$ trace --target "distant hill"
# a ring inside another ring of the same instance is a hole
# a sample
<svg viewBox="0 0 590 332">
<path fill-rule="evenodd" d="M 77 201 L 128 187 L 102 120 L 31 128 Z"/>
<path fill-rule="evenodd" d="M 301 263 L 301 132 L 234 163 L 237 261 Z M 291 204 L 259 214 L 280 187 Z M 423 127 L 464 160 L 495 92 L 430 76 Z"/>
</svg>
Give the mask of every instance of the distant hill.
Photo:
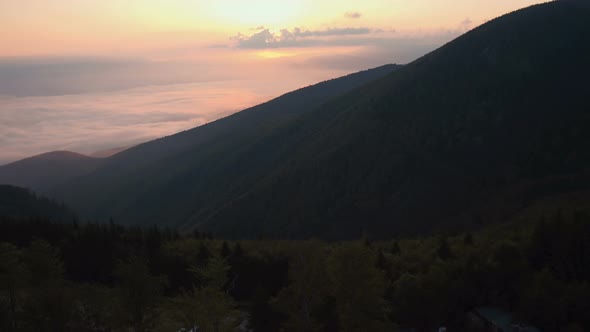
<svg viewBox="0 0 590 332">
<path fill-rule="evenodd" d="M 108 159 L 99 170 L 55 190 L 55 195 L 91 216 L 112 216 L 119 222 L 142 224 L 158 223 L 189 230 L 196 227 L 235 237 L 256 236 L 347 238 L 359 236 L 363 231 L 382 236 L 468 227 L 511 218 L 526 208 L 542 201 L 550 204 L 570 194 L 585 198 L 590 188 L 590 110 L 587 99 L 590 94 L 590 10 L 574 2 L 556 1 L 514 12 L 484 24 L 439 49 L 397 70 L 387 67 L 300 90 L 270 102 L 198 128 L 132 148 Z"/>
<path fill-rule="evenodd" d="M 35 217 L 52 218 L 56 220 L 71 220 L 75 215 L 63 205 L 46 198 L 37 195 L 31 191 L 26 189 L 7 185 L 0 185 L 0 219 L 3 217 L 20 217 Z"/>
<path fill-rule="evenodd" d="M 55 185 L 89 173 L 98 168 L 102 164 L 101 160 L 93 158 L 77 153 L 66 151 L 55 151 L 35 156 L 11 163 L 0 167 L 0 184 L 6 184 L 29 188 L 42 192 L 46 192 Z"/>
</svg>

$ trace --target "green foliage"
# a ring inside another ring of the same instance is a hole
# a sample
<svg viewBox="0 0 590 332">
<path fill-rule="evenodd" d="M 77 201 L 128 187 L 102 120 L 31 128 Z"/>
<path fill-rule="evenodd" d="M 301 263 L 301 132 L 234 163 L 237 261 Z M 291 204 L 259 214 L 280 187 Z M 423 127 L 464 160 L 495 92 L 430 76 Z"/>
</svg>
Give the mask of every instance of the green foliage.
<svg viewBox="0 0 590 332">
<path fill-rule="evenodd" d="M 372 241 L 368 247 L 363 240 L 350 242 L 294 241 L 276 240 L 227 242 L 227 248 L 234 248 L 228 258 L 210 254 L 224 247 L 223 240 L 195 239 L 192 235 L 178 238 L 173 232 L 135 229 L 111 224 L 104 226 L 19 220 L 0 222 L 0 237 L 7 242 L 0 245 L 0 326 L 4 332 L 43 330 L 71 332 L 112 331 L 176 331 L 198 326 L 205 331 L 231 331 L 239 324 L 248 322 L 257 331 L 388 331 L 396 326 L 427 331 L 446 326 L 454 330 L 469 331 L 468 313 L 475 308 L 494 307 L 511 313 L 516 323 L 529 323 L 548 331 L 589 329 L 590 291 L 590 261 L 587 252 L 590 234 L 590 216 L 577 212 L 563 213 L 550 218 L 493 226 L 480 231 L 450 236 L 402 238 L 396 240 L 397 250 L 391 250 L 392 241 Z M 77 256 L 92 257 L 112 279 L 79 273 L 90 267 Z M 89 250 L 86 246 L 98 240 L 103 244 L 100 250 Z M 196 258 L 204 251 L 211 255 L 205 263 Z M 442 245 L 451 255 L 440 255 Z M 473 236 L 474 242 L 464 240 Z"/>
<path fill-rule="evenodd" d="M 398 241 L 394 241 L 392 244 L 390 251 L 392 255 L 397 255 L 401 254 L 401 249 L 400 249 Z"/>
<path fill-rule="evenodd" d="M 224 258 L 216 256 L 210 258 L 205 267 L 194 267 L 190 269 L 190 270 L 200 282 L 200 284 L 206 287 L 211 287 L 215 289 L 222 290 L 227 282 L 227 275 L 230 268 L 227 264 Z"/>
<path fill-rule="evenodd" d="M 119 311 L 121 308 L 116 298 L 115 291 L 105 286 L 97 285 L 83 284 L 72 288 L 76 298 L 73 315 L 68 325 L 70 331 L 77 332 L 86 332 L 109 331 L 126 328 L 121 323 Z"/>
<path fill-rule="evenodd" d="M 57 250 L 44 240 L 34 240 L 29 247 L 24 250 L 23 255 L 23 259 L 29 268 L 29 274 L 32 284 L 41 285 L 48 283 L 59 281 L 63 278 L 64 270 L 64 264 Z"/>
<path fill-rule="evenodd" d="M 465 246 L 472 246 L 474 243 L 473 234 L 469 232 L 467 233 L 466 233 L 463 239 L 463 242 Z"/>
<path fill-rule="evenodd" d="M 0 329 L 4 331 L 16 331 L 18 324 L 18 315 L 21 309 L 23 297 L 20 291 L 25 284 L 28 274 L 24 265 L 21 260 L 21 253 L 16 246 L 6 243 L 0 243 Z"/>
<path fill-rule="evenodd" d="M 228 258 L 231 254 L 231 250 L 227 241 L 224 241 L 222 244 L 222 246 L 220 252 L 221 257 L 225 259 L 226 258 Z"/>
<path fill-rule="evenodd" d="M 561 211 L 546 219 L 553 207 L 578 206 L 588 209 L 590 142 L 587 106 L 590 44 L 590 12 L 570 1 L 558 1 L 516 12 L 484 25 L 384 78 L 391 66 L 305 89 L 201 128 L 139 146 L 107 162 L 105 168 L 62 189 L 66 197 L 95 213 L 133 216 L 125 222 L 162 222 L 192 230 L 195 224 L 229 235 L 261 239 L 232 244 L 198 230 L 185 238 L 174 231 L 120 226 L 111 221 L 108 225 L 48 222 L 51 213 L 63 210 L 53 203 L 14 187 L 0 187 L 0 218 L 0 329 L 4 331 L 175 331 L 179 330 L 230 331 L 246 316 L 257 331 L 388 331 L 395 325 L 426 332 L 445 325 L 452 330 L 469 331 L 469 312 L 484 306 L 512 312 L 515 323 L 531 323 L 546 331 L 590 331 L 590 215 L 576 211 Z M 356 238 L 365 233 L 363 240 L 353 242 L 285 241 L 274 237 Z M 48 214 L 31 218 L 28 208 Z M 416 237 L 392 239 L 412 232 Z M 423 236 L 425 230 L 439 235 Z M 490 226 L 494 220 L 507 223 Z M 361 87 L 378 76 L 383 78 Z"/>
<path fill-rule="evenodd" d="M 134 332 L 142 332 L 151 331 L 156 324 L 159 313 L 157 305 L 166 282 L 165 277 L 152 275 L 146 261 L 141 258 L 133 258 L 129 261 L 119 263 L 114 272 L 114 275 L 119 282 L 118 291 L 118 303 L 121 307 L 119 313 L 122 321 L 124 325 L 131 327 Z"/>
<path fill-rule="evenodd" d="M 74 307 L 74 296 L 63 278 L 64 274 L 64 265 L 58 250 L 43 240 L 34 240 L 28 247 L 23 250 L 22 258 L 27 268 L 27 296 L 23 308 L 23 318 L 25 329 L 59 331 L 66 331 L 68 322 L 72 319 Z"/>
<path fill-rule="evenodd" d="M 443 260 L 446 260 L 453 257 L 453 254 L 449 245 L 446 238 L 445 239 L 444 237 L 440 239 L 439 245 L 437 249 L 437 256 Z"/>
<path fill-rule="evenodd" d="M 175 326 L 176 330 L 183 329 L 189 331 L 198 329 L 199 331 L 212 332 L 234 331 L 238 323 L 238 313 L 235 309 L 235 304 L 233 300 L 223 288 L 227 282 L 227 274 L 230 268 L 222 258 L 213 256 L 205 267 L 196 267 L 191 269 L 200 285 L 188 291 L 184 291 L 183 293 L 169 301 L 167 312 L 167 327 Z"/>
<path fill-rule="evenodd" d="M 561 327 L 557 323 L 565 321 L 567 308 L 563 300 L 562 289 L 558 281 L 549 273 L 545 270 L 534 274 L 531 279 L 521 302 L 522 310 L 524 315 L 534 321 L 541 324 L 541 326 L 549 327 L 553 330 L 557 330 Z"/>
<path fill-rule="evenodd" d="M 327 270 L 329 283 L 329 290 L 335 304 L 340 330 L 348 332 L 359 331 L 390 331 L 391 327 L 387 320 L 388 310 L 388 304 L 384 298 L 386 283 L 383 272 L 376 268 L 375 253 L 368 248 L 359 244 L 354 243 L 334 248 L 329 257 Z"/>
<path fill-rule="evenodd" d="M 167 308 L 174 323 L 169 323 L 165 326 L 172 326 L 189 331 L 198 327 L 199 331 L 212 332 L 234 331 L 238 323 L 238 316 L 234 308 L 235 305 L 232 299 L 223 291 L 215 288 L 211 286 L 207 286 L 184 293 L 171 300 Z"/>
<path fill-rule="evenodd" d="M 325 250 L 320 242 L 312 241 L 308 241 L 301 244 L 293 255 L 292 259 L 289 265 L 289 285 L 280 292 L 275 302 L 279 309 L 289 316 L 289 320 L 284 325 L 285 331 L 304 331 L 308 332 L 321 330 L 321 324 L 314 315 L 320 308 L 329 291 L 328 285 L 329 281 L 326 277 L 326 255 L 321 252 Z"/>
<path fill-rule="evenodd" d="M 63 205 L 44 197 L 39 196 L 27 189 L 6 185 L 0 184 L 0 217 L 17 217 L 21 218 L 32 217 L 40 217 L 64 220 L 74 218 L 74 213 Z"/>
</svg>

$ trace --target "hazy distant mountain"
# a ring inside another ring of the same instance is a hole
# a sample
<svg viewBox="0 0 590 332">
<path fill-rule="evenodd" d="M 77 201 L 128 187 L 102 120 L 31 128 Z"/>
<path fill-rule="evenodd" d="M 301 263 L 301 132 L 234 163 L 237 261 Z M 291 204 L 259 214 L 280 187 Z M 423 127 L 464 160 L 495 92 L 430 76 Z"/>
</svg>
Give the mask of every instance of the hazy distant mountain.
<svg viewBox="0 0 590 332">
<path fill-rule="evenodd" d="M 11 163 L 0 167 L 0 184 L 8 184 L 33 189 L 37 191 L 44 192 L 56 185 L 80 176 L 88 174 L 98 168 L 102 162 L 98 159 L 93 158 L 77 153 L 66 151 L 55 151 L 35 156 Z"/>
<path fill-rule="evenodd" d="M 73 206 L 93 216 L 113 217 L 120 222 L 148 224 L 157 223 L 189 229 L 196 226 L 226 235 L 253 236 L 261 234 L 290 237 L 356 237 L 364 230 L 385 236 L 405 232 L 421 231 L 501 220 L 547 197 L 588 192 L 590 183 L 587 171 L 590 167 L 590 111 L 586 97 L 590 94 L 590 11 L 574 2 L 557 1 L 524 9 L 489 22 L 416 61 L 393 72 L 391 66 L 294 92 L 270 102 L 202 127 L 135 147 L 112 157 L 95 172 L 55 191 Z"/>
</svg>

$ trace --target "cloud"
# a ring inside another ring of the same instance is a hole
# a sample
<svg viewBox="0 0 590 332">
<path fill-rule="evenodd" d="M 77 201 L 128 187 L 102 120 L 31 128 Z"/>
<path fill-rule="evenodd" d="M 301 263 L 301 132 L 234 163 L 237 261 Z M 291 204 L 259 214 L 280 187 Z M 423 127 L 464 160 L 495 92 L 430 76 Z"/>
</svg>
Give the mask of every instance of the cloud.
<svg viewBox="0 0 590 332">
<path fill-rule="evenodd" d="M 310 30 L 303 31 L 299 28 L 295 28 L 294 33 L 296 37 L 324 36 L 340 36 L 357 35 L 361 35 L 369 34 L 373 31 L 368 28 L 335 28 L 324 30 L 308 31 Z"/>
<path fill-rule="evenodd" d="M 362 14 L 360 12 L 354 11 L 356 12 L 347 12 L 345 13 L 345 17 L 351 19 L 358 19 L 362 17 Z"/>
<path fill-rule="evenodd" d="M 0 61 L 4 67 L 4 72 L 8 72 L 9 63 L 13 64 L 12 79 L 19 81 L 18 85 L 25 87 L 30 84 L 43 90 L 39 92 L 17 89 L 18 96 L 0 93 L 0 165 L 40 153 L 57 150 L 69 150 L 82 153 L 88 153 L 123 146 L 130 146 L 195 127 L 268 100 L 279 95 L 316 82 L 341 75 L 328 71 L 293 69 L 283 63 L 253 62 L 246 66 L 240 64 L 219 66 L 214 63 L 181 63 L 151 64 L 156 69 L 149 69 L 149 61 L 138 67 L 116 66 L 117 70 L 110 67 L 108 77 L 95 69 L 95 65 L 90 65 L 91 69 L 80 70 L 76 77 L 76 68 L 87 68 L 76 64 L 78 60 L 68 63 L 67 59 L 14 59 Z M 117 79 L 135 75 L 141 78 L 150 78 L 141 86 L 116 90 Z M 50 78 L 42 78 L 46 83 L 35 82 L 35 67 L 39 68 L 39 77 L 44 77 L 47 70 L 42 63 L 51 63 L 56 89 L 51 91 Z M 148 84 L 152 82 L 180 81 L 192 75 L 193 83 Z M 105 82 L 100 82 L 101 91 L 88 81 L 91 73 Z M 279 71 L 290 79 L 276 81 L 276 75 Z M 162 70 L 166 71 L 164 78 L 159 79 L 154 75 Z M 87 92 L 62 94 L 55 91 L 72 92 L 83 90 Z M 148 70 L 148 73 L 134 72 L 130 69 Z M 106 63 L 112 60 L 103 59 Z"/>
<path fill-rule="evenodd" d="M 237 43 L 237 48 L 252 49 L 283 48 L 286 47 L 305 47 L 325 45 L 331 42 L 328 40 L 320 40 L 312 38 L 331 37 L 339 37 L 365 35 L 371 34 L 374 30 L 365 27 L 357 28 L 333 28 L 322 30 L 305 30 L 297 27 L 291 30 L 282 28 L 278 34 L 273 33 L 267 28 L 254 34 L 250 35 L 239 34 L 229 38 Z"/>
<path fill-rule="evenodd" d="M 473 21 L 469 18 L 465 18 L 464 20 L 460 22 L 460 30 L 464 32 L 470 29 L 472 25 Z"/>
<path fill-rule="evenodd" d="M 209 48 L 216 49 L 220 49 L 229 48 L 229 45 L 222 43 L 214 43 L 216 44 L 211 44 L 207 47 Z"/>
<path fill-rule="evenodd" d="M 211 73 L 210 66 L 205 64 L 185 63 L 181 62 L 149 61 L 138 58 L 92 57 L 26 57 L 22 58 L 0 58 L 0 95 L 21 97 L 32 96 L 45 96 L 115 91 L 153 85 L 160 85 L 218 80 L 222 77 L 215 73 Z"/>
<path fill-rule="evenodd" d="M 8 97 L 0 97 L 0 164 L 44 152 L 56 150 L 69 150 L 85 153 L 121 146 L 128 146 L 195 127 L 264 101 L 270 98 L 261 88 L 256 91 L 246 88 L 257 84 L 255 82 L 219 82 L 180 84 L 146 87 L 114 92 L 60 96 L 26 97 L 22 98 Z"/>
<path fill-rule="evenodd" d="M 0 164 L 52 150 L 69 150 L 86 153 L 122 146 L 128 146 L 191 128 L 295 89 L 356 71 L 389 63 L 407 63 L 451 40 L 462 32 L 458 27 L 454 30 L 443 30 L 427 33 L 382 31 L 366 28 L 343 28 L 318 30 L 284 29 L 276 33 L 263 29 L 249 35 L 234 36 L 234 49 L 203 49 L 201 45 L 185 45 L 173 54 L 177 61 L 158 62 L 132 58 L 104 58 L 99 57 L 77 58 L 0 58 Z M 296 55 L 282 58 L 253 58 L 237 56 L 241 51 L 235 47 L 243 49 L 261 49 L 285 47 L 311 47 L 299 50 Z M 276 80 L 277 72 L 288 79 Z M 331 47 L 328 52 L 323 48 L 314 47 Z"/>
</svg>

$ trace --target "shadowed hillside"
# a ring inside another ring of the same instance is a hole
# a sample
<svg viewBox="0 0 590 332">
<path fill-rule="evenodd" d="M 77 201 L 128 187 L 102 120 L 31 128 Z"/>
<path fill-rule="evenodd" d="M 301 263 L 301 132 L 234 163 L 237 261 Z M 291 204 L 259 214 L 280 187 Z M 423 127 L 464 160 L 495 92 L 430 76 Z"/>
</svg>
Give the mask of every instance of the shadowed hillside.
<svg viewBox="0 0 590 332">
<path fill-rule="evenodd" d="M 303 113 L 311 111 L 332 99 L 390 73 L 398 67 L 394 65 L 388 65 L 324 82 L 286 94 L 268 102 L 200 127 L 131 148 L 107 159 L 103 167 L 86 177 L 55 189 L 56 196 L 63 198 L 70 204 L 91 216 L 113 217 L 139 223 L 143 222 L 152 223 L 157 222 L 177 224 L 187 219 L 193 212 L 196 205 L 212 204 L 210 200 L 216 200 L 216 204 L 223 204 L 229 191 L 237 190 L 242 185 L 250 186 L 265 176 L 290 152 L 286 150 L 274 155 L 261 150 L 253 154 L 248 153 L 260 141 L 267 137 L 278 128 L 296 118 Z M 159 200 L 164 197 L 168 202 L 144 209 L 143 205 L 153 199 Z M 242 166 L 234 169 L 230 168 L 237 162 Z"/>
<path fill-rule="evenodd" d="M 590 11 L 576 3 L 560 1 L 535 6 L 506 15 L 477 28 L 434 52 L 394 72 L 363 87 L 331 101 L 321 90 L 302 90 L 203 127 L 142 145 L 119 154 L 93 175 L 59 189 L 58 193 L 74 206 L 94 216 L 112 216 L 121 221 L 144 224 L 158 223 L 188 229 L 196 227 L 236 236 L 255 236 L 259 234 L 286 237 L 320 236 L 330 238 L 356 237 L 364 231 L 385 236 L 402 232 L 419 232 L 475 225 L 506 219 L 539 199 L 569 192 L 587 192 L 589 183 L 586 171 L 590 166 L 590 115 L 586 97 L 590 92 L 587 80 L 590 72 Z"/>
<path fill-rule="evenodd" d="M 49 188 L 77 177 L 87 174 L 97 169 L 103 161 L 80 154 L 67 151 L 55 151 L 28 158 L 2 166 L 0 166 L 0 184 L 9 184 L 29 188 L 43 192 L 47 192 Z"/>
<path fill-rule="evenodd" d="M 323 107 L 313 116 L 307 116 L 285 128 L 267 141 L 291 144 L 292 158 L 264 182 L 211 214 L 195 214 L 192 223 L 203 223 L 204 227 L 235 235 L 263 231 L 272 234 L 308 236 L 318 234 L 328 237 L 349 237 L 366 230 L 378 234 L 424 231 L 503 220 L 538 199 L 567 192 L 587 192 L 590 184 L 587 171 L 590 166 L 590 111 L 587 100 L 590 90 L 587 80 L 590 73 L 590 11 L 570 2 L 555 2 L 528 8 L 491 21 L 381 80 Z"/>
<path fill-rule="evenodd" d="M 37 217 L 47 218 L 68 221 L 75 215 L 64 206 L 46 198 L 38 196 L 34 193 L 26 189 L 7 185 L 0 185 L 0 218 L 4 218 L 9 217 L 14 218 Z"/>
<path fill-rule="evenodd" d="M 90 157 L 97 158 L 107 158 L 119 153 L 128 149 L 130 147 L 117 147 L 119 148 L 115 148 L 97 151 L 90 154 Z"/>
</svg>

